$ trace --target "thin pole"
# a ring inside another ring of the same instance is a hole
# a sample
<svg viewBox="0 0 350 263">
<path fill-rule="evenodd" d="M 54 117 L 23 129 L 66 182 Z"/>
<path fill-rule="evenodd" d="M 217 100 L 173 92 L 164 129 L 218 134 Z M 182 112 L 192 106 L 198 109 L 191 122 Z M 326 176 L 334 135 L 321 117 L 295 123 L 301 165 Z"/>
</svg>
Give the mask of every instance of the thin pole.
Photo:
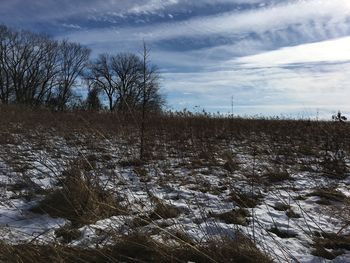
<svg viewBox="0 0 350 263">
<path fill-rule="evenodd" d="M 147 84 L 146 75 L 147 57 L 148 55 L 147 47 L 145 41 L 143 41 L 143 94 L 142 113 L 141 129 L 140 148 L 140 159 L 142 160 L 144 157 L 144 133 L 145 127 L 146 101 L 146 88 Z"/>
</svg>

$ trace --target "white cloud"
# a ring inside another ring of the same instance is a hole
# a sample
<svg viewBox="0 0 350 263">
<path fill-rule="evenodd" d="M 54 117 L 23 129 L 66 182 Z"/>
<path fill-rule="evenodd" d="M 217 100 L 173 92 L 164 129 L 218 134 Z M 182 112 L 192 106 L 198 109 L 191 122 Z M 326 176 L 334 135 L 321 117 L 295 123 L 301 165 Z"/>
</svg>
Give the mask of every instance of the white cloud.
<svg viewBox="0 0 350 263">
<path fill-rule="evenodd" d="M 165 90 L 170 93 L 175 92 L 193 93 L 192 99 L 187 98 L 187 105 L 195 105 L 205 102 L 204 106 L 210 109 L 224 109 L 229 110 L 229 99 L 233 94 L 236 100 L 235 105 L 240 108 L 240 113 L 256 114 L 263 109 L 265 113 L 270 112 L 290 112 L 302 109 L 316 113 L 316 110 L 326 111 L 325 116 L 331 112 L 339 109 L 350 111 L 349 101 L 350 93 L 350 37 L 286 48 L 261 54 L 234 59 L 222 65 L 216 65 L 213 60 L 207 71 L 192 73 L 164 73 L 165 83 Z"/>
<path fill-rule="evenodd" d="M 73 29 L 80 29 L 82 28 L 78 25 L 74 24 L 69 24 L 63 23 L 62 26 L 66 28 Z"/>
<path fill-rule="evenodd" d="M 176 108 L 189 107 L 194 105 L 198 105 L 208 110 L 226 112 L 230 111 L 231 96 L 234 96 L 235 106 L 236 110 L 241 114 L 257 114 L 262 113 L 271 115 L 290 112 L 309 112 L 316 113 L 317 109 L 329 112 L 340 110 L 350 111 L 348 101 L 350 97 L 350 91 L 348 88 L 350 84 L 350 79 L 346 76 L 350 76 L 350 62 L 342 65 L 325 65 L 322 73 L 309 68 L 300 68 L 297 70 L 277 67 L 273 68 L 243 68 L 238 67 L 231 70 L 218 70 L 210 72 L 186 73 L 171 73 L 163 74 L 164 80 L 164 91 L 169 94 L 192 93 L 192 96 L 181 98 L 181 100 L 187 102 L 179 106 L 177 98 L 170 99 L 170 104 Z"/>
<path fill-rule="evenodd" d="M 141 4 L 136 4 L 127 10 L 126 13 L 134 14 L 147 13 L 153 13 L 159 10 L 161 10 L 174 5 L 178 4 L 180 2 L 177 0 L 149 0 L 145 3 Z"/>
<path fill-rule="evenodd" d="M 328 34 L 335 36 L 342 34 L 347 27 L 346 20 L 350 15 L 350 1 L 346 0 L 311 0 L 307 1 L 299 1 L 250 11 L 240 12 L 231 12 L 214 16 L 195 18 L 180 22 L 164 23 L 156 25 L 149 25 L 141 27 L 129 27 L 114 29 L 96 30 L 92 30 L 88 32 L 77 32 L 71 35 L 70 38 L 77 39 L 87 44 L 97 43 L 95 42 L 114 41 L 119 38 L 123 41 L 136 41 L 144 38 L 150 41 L 155 41 L 185 37 L 190 37 L 211 36 L 217 34 L 221 34 L 227 37 L 241 34 L 254 33 L 258 34 L 263 38 L 268 38 L 268 35 L 263 35 L 269 32 L 276 33 L 280 33 L 280 37 L 289 37 L 288 32 L 282 32 L 292 25 L 296 27 L 300 34 L 313 36 L 317 35 Z"/>
<path fill-rule="evenodd" d="M 210 6 L 222 4 L 254 4 L 264 2 L 264 0 L 203 0 L 199 1 L 195 0 L 73 0 L 59 0 L 61 1 L 51 0 L 2 0 L 0 3 L 0 15 L 6 18 L 9 23 L 18 21 L 18 19 L 22 22 L 33 22 L 44 21 L 51 22 L 56 19 L 83 18 L 94 18 L 98 20 L 106 19 L 106 16 L 111 16 L 122 17 L 128 15 L 151 14 L 156 14 L 157 12 L 166 11 L 170 12 L 175 11 L 184 11 L 204 6 Z M 269 0 L 267 2 L 273 3 L 277 0 Z"/>
<path fill-rule="evenodd" d="M 73 1 L 69 0 L 63 0 L 59 1 L 53 0 L 33 0 L 29 1 L 23 0 L 2 0 L 0 3 L 0 14 L 5 17 L 11 22 L 15 22 L 19 19 L 24 22 L 35 22 L 46 21 L 51 22 L 56 19 L 67 19 L 71 18 L 78 19 L 95 16 L 100 17 L 104 17 L 108 14 L 119 16 L 130 14 L 153 13 L 177 4 L 179 0 L 77 0 Z"/>
<path fill-rule="evenodd" d="M 339 62 L 350 61 L 350 36 L 342 38 L 320 42 L 307 44 L 291 47 L 286 47 L 281 49 L 250 56 L 243 57 L 229 61 L 226 65 L 239 63 L 249 67 L 268 67 L 289 64 L 321 62 Z"/>
<path fill-rule="evenodd" d="M 102 46 L 108 43 L 115 47 L 121 43 L 129 47 L 143 39 L 154 41 L 201 37 L 210 38 L 216 35 L 227 37 L 233 35 L 238 40 L 232 44 L 185 52 L 163 51 L 156 50 L 153 54 L 157 64 L 165 64 L 168 70 L 163 75 L 164 91 L 169 94 L 182 94 L 182 96 L 169 96 L 169 104 L 177 108 L 199 105 L 209 110 L 230 111 L 230 98 L 234 94 L 235 104 L 241 114 L 247 113 L 251 114 L 272 112 L 276 113 L 297 111 L 296 110 L 316 112 L 317 108 L 325 110 L 349 109 L 348 102 L 350 95 L 350 61 L 350 37 L 337 38 L 346 35 L 349 28 L 350 0 L 311 0 L 307 1 L 293 1 L 289 3 L 249 11 L 224 13 L 218 16 L 210 16 L 190 19 L 185 21 L 138 27 L 130 27 L 78 33 L 70 36 L 87 44 Z M 284 43 L 292 43 L 296 39 L 299 43 L 317 41 L 321 39 L 337 39 L 288 47 L 271 51 L 267 51 L 275 48 L 275 38 Z M 256 33 L 256 38 L 245 38 L 249 33 Z M 288 67 L 293 64 L 300 64 L 295 67 Z M 182 70 L 187 72 L 170 72 Z"/>
<path fill-rule="evenodd" d="M 134 51 L 139 50 L 142 39 L 159 46 L 166 40 L 171 43 L 177 43 L 187 37 L 189 47 L 195 39 L 207 43 L 213 39 L 211 48 L 195 49 L 183 52 L 176 52 L 170 48 L 152 50 L 152 57 L 157 64 L 164 68 L 163 79 L 163 90 L 169 94 L 169 104 L 178 108 L 199 105 L 209 110 L 230 111 L 231 96 L 234 95 L 236 108 L 242 113 L 291 112 L 298 108 L 316 112 L 317 108 L 334 110 L 346 108 L 350 97 L 350 37 L 346 37 L 350 31 L 350 0 L 288 0 L 284 1 L 242 0 L 137 0 L 73 1 L 63 0 L 59 2 L 51 0 L 44 1 L 32 0 L 31 4 L 41 12 L 29 19 L 56 19 L 86 15 L 103 16 L 105 12 L 118 16 L 156 13 L 175 14 L 171 11 L 199 6 L 238 3 L 260 3 L 262 7 L 244 11 L 239 10 L 208 16 L 199 16 L 183 21 L 176 21 L 176 14 L 170 22 L 137 26 L 123 26 L 92 30 L 81 29 L 71 34 L 60 36 L 89 45 L 96 52 L 105 52 Z M 0 15 L 4 12 L 10 13 L 22 3 L 28 6 L 29 1 L 17 0 L 5 0 L 0 5 Z M 214 40 L 218 37 L 234 40 L 228 44 L 217 46 Z M 76 23 L 67 20 L 66 27 L 75 27 Z M 45 7 L 51 6 L 48 2 L 52 3 L 50 11 L 45 12 Z"/>
</svg>

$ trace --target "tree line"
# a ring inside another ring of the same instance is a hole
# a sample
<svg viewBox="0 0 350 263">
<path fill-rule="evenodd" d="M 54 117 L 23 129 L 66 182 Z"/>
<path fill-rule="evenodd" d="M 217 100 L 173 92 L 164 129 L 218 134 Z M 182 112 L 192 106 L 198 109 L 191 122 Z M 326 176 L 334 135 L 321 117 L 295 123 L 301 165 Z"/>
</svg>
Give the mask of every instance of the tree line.
<svg viewBox="0 0 350 263">
<path fill-rule="evenodd" d="M 149 51 L 145 45 L 141 55 L 131 53 L 103 54 L 91 60 L 91 50 L 78 43 L 73 43 L 66 40 L 55 40 L 46 35 L 25 31 L 17 31 L 0 24 L 0 103 L 5 104 L 20 104 L 49 107 L 59 111 L 74 107 L 78 107 L 90 110 L 99 110 L 103 106 L 100 100 L 101 95 L 107 98 L 108 103 L 107 108 L 111 111 L 130 111 L 161 110 L 164 100 L 159 91 L 159 74 L 156 67 L 149 64 Z M 77 99 L 74 89 L 79 86 L 86 88 L 88 92 L 87 98 L 83 101 Z"/>
</svg>

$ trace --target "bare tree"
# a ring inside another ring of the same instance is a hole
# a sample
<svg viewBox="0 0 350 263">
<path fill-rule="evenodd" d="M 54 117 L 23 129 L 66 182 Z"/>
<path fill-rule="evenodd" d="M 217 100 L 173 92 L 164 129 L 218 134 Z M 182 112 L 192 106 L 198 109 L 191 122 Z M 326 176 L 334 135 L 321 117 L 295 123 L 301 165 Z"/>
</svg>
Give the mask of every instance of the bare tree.
<svg viewBox="0 0 350 263">
<path fill-rule="evenodd" d="M 119 111 L 134 110 L 140 99 L 141 93 L 140 85 L 142 76 L 141 72 L 142 68 L 142 62 L 139 57 L 133 54 L 129 53 L 122 53 L 112 57 L 112 68 L 113 72 L 116 76 L 117 81 L 116 90 L 117 95 L 116 106 Z"/>
<path fill-rule="evenodd" d="M 19 32 L 15 32 L 7 30 L 6 36 L 1 39 L 1 54 L 0 63 L 2 80 L 1 97 L 3 103 L 15 102 L 19 103 L 36 105 L 44 102 L 53 86 L 54 79 L 57 73 L 56 66 L 57 43 L 51 40 L 47 37 L 23 31 Z"/>
<path fill-rule="evenodd" d="M 6 60 L 6 67 L 9 73 L 13 87 L 16 102 L 26 104 L 39 104 L 43 102 L 45 96 L 51 88 L 51 81 L 55 75 L 55 49 L 58 45 L 46 37 L 37 35 L 29 32 L 21 32 L 19 33 L 14 33 L 12 36 L 10 48 Z"/>
<path fill-rule="evenodd" d="M 150 64 L 150 50 L 147 46 L 145 41 L 143 42 L 142 63 L 142 82 L 140 83 L 141 97 L 140 103 L 141 107 L 141 114 L 140 141 L 140 159 L 144 159 L 145 145 L 145 128 L 147 115 L 150 111 L 155 110 L 160 110 L 164 102 L 163 98 L 159 92 L 159 81 L 160 77 L 156 67 Z"/>
<path fill-rule="evenodd" d="M 37 106 L 41 105 L 45 105 L 53 96 L 54 90 L 57 86 L 57 78 L 60 71 L 59 67 L 57 63 L 58 57 L 58 50 L 59 46 L 57 42 L 49 39 L 45 39 L 41 48 L 43 55 L 41 58 L 38 58 L 35 69 L 37 74 L 35 77 L 36 79 L 35 86 L 32 88 L 34 92 L 33 94 L 35 102 Z"/>
<path fill-rule="evenodd" d="M 85 69 L 89 59 L 90 51 L 79 44 L 69 42 L 65 40 L 60 43 L 46 36 L 25 31 L 15 31 L 10 29 L 5 26 L 0 26 L 0 99 L 2 103 L 19 103 L 39 106 L 42 105 L 50 105 L 63 110 L 70 98 L 72 93 L 72 89 L 75 85 L 79 77 Z"/>
<path fill-rule="evenodd" d="M 86 110 L 93 111 L 98 111 L 102 109 L 102 104 L 99 95 L 101 90 L 97 87 L 92 84 L 91 82 L 87 80 L 86 83 L 88 87 L 88 92 L 87 97 L 84 104 L 85 104 L 84 107 Z"/>
<path fill-rule="evenodd" d="M 96 60 L 91 63 L 90 70 L 87 79 L 92 82 L 94 86 L 102 90 L 103 90 L 109 101 L 109 107 L 110 111 L 116 110 L 121 111 L 138 111 L 154 109 L 160 110 L 163 103 L 163 99 L 159 92 L 159 75 L 155 67 L 150 66 L 148 62 L 148 51 L 146 47 L 146 52 L 143 58 L 131 53 L 120 53 L 114 56 L 104 54 L 99 56 Z"/>
<path fill-rule="evenodd" d="M 7 27 L 3 26 L 0 25 L 0 97 L 1 103 L 6 104 L 8 104 L 11 96 L 13 92 L 11 80 L 9 73 L 9 72 L 6 61 L 7 61 L 7 55 L 9 51 L 10 45 L 11 33 Z"/>
<path fill-rule="evenodd" d="M 347 121 L 347 117 L 346 117 L 343 115 L 342 114 L 340 110 L 339 110 L 337 114 L 332 116 L 332 119 L 335 121 L 343 122 Z"/>
<path fill-rule="evenodd" d="M 131 112 L 138 111 L 142 112 L 142 125 L 144 125 L 146 111 L 158 110 L 162 107 L 163 99 L 159 92 L 159 75 L 156 69 L 149 64 L 149 51 L 144 42 L 144 49 L 141 57 L 131 53 L 121 53 L 114 55 L 102 54 L 95 60 L 89 63 L 90 50 L 77 43 L 72 43 L 65 40 L 58 42 L 46 36 L 25 31 L 15 31 L 0 25 L 0 103 L 16 103 L 40 106 L 45 105 L 57 110 L 64 110 L 73 99 L 73 90 L 82 75 L 91 85 L 91 96 L 96 96 L 99 91 L 103 91 L 108 98 L 109 110 L 127 111 Z"/>
<path fill-rule="evenodd" d="M 90 50 L 82 45 L 75 43 L 71 43 L 65 40 L 60 43 L 59 48 L 59 58 L 58 62 L 59 68 L 58 80 L 57 97 L 58 106 L 59 110 L 63 110 L 71 97 L 73 93 L 72 89 L 76 84 L 78 77 L 82 76 L 82 74 L 88 63 L 89 58 L 90 54 Z"/>
<path fill-rule="evenodd" d="M 86 78 L 93 83 L 91 84 L 96 88 L 103 90 L 107 97 L 109 102 L 109 111 L 113 111 L 115 105 L 115 101 L 117 86 L 116 76 L 114 75 L 111 64 L 111 60 L 112 60 L 110 56 L 106 54 L 101 54 L 96 60 L 91 63 L 89 72 Z"/>
<path fill-rule="evenodd" d="M 146 65 L 146 70 L 144 73 L 145 79 L 144 81 L 145 83 L 142 95 L 142 109 L 145 109 L 145 111 L 150 112 L 157 112 L 161 111 L 163 106 L 164 106 L 165 102 L 164 98 L 160 92 L 160 75 L 156 66 L 148 65 Z"/>
</svg>

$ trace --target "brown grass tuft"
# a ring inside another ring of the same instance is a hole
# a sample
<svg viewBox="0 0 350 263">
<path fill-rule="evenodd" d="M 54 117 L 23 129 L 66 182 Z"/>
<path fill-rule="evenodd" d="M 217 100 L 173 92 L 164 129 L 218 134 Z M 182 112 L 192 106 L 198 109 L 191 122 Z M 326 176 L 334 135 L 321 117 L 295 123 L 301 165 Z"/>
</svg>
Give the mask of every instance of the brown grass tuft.
<svg viewBox="0 0 350 263">
<path fill-rule="evenodd" d="M 108 262 L 125 262 L 129 263 L 142 262 L 157 262 L 161 263 L 176 262 L 217 263 L 253 263 L 257 262 L 266 263 L 272 263 L 271 259 L 257 248 L 252 241 L 242 234 L 237 233 L 234 239 L 211 240 L 205 243 L 191 245 L 186 243 L 174 246 L 165 245 L 155 241 L 145 234 L 136 232 L 116 239 L 115 244 L 103 248 L 87 249 L 76 247 L 76 248 L 59 245 L 48 245 L 42 246 L 30 244 L 10 245 L 0 242 L 0 260 L 5 262 L 14 263 L 24 262 L 28 263 L 65 262 L 71 263 L 76 262 L 93 262 L 97 263 Z"/>
<path fill-rule="evenodd" d="M 253 208 L 257 206 L 260 202 L 261 197 L 255 194 L 238 191 L 234 190 L 236 191 L 231 192 L 230 195 L 229 200 L 233 202 L 237 205 L 242 208 Z"/>
<path fill-rule="evenodd" d="M 325 258 L 325 259 L 332 260 L 336 258 L 338 256 L 344 254 L 344 250 L 350 250 L 350 236 L 348 235 L 339 235 L 332 233 L 323 233 L 321 234 L 317 234 L 315 238 L 314 237 L 314 241 L 313 248 L 314 246 L 313 255 Z"/>
<path fill-rule="evenodd" d="M 123 213 L 126 210 L 118 204 L 115 197 L 110 193 L 101 187 L 97 179 L 91 177 L 78 168 L 73 167 L 64 172 L 64 178 L 61 183 L 63 187 L 55 190 L 54 190 L 45 197 L 36 207 L 32 208 L 32 212 L 46 213 L 53 217 L 58 217 L 65 218 L 71 221 L 74 226 L 79 225 L 77 226 L 93 223 L 100 219 L 106 218 Z"/>
<path fill-rule="evenodd" d="M 236 224 L 245 226 L 248 225 L 249 221 L 247 218 L 250 214 L 249 213 L 246 209 L 238 208 L 240 209 L 229 211 L 230 212 L 218 213 L 210 213 L 209 216 L 216 218 L 228 224 Z"/>
</svg>

